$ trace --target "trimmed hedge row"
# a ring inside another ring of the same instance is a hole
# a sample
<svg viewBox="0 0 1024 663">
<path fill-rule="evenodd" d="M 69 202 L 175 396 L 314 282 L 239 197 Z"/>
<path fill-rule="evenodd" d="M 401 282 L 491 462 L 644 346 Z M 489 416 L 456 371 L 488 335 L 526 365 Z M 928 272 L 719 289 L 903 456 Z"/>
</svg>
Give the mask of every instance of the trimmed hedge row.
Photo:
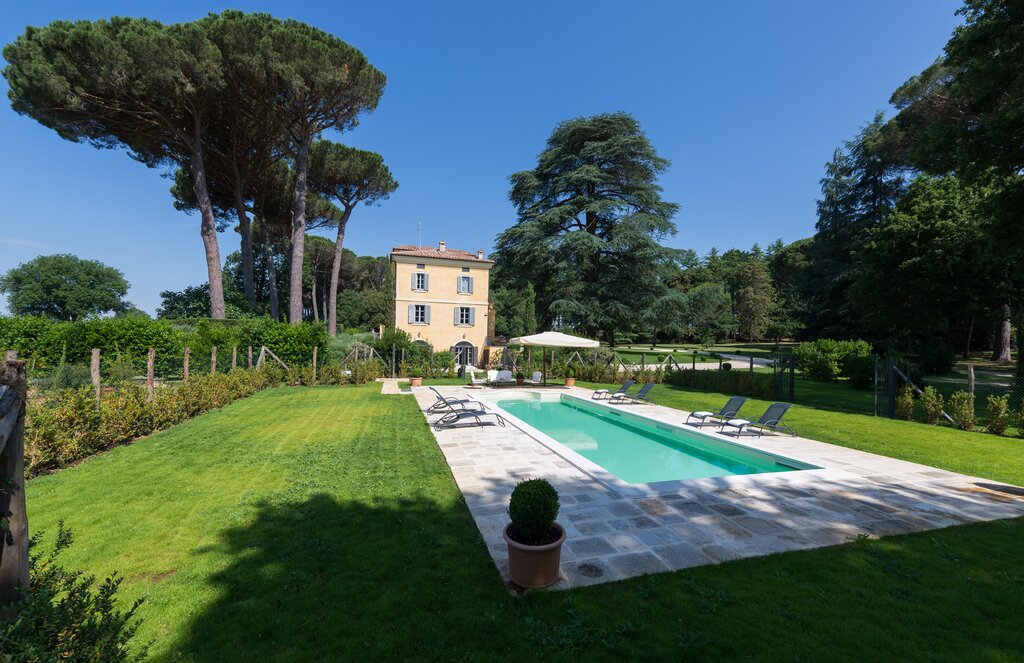
<svg viewBox="0 0 1024 663">
<path fill-rule="evenodd" d="M 774 388 L 773 375 L 766 373 L 754 373 L 747 371 L 732 371 L 684 369 L 668 372 L 666 376 L 666 382 L 678 386 L 733 395 L 741 395 L 770 400 L 774 397 Z"/>
<path fill-rule="evenodd" d="M 293 325 L 264 318 L 235 321 L 202 320 L 186 324 L 165 320 L 155 320 L 142 316 L 131 316 L 86 320 L 74 322 L 56 322 L 33 316 L 0 316 L 0 350 L 16 350 L 21 358 L 35 360 L 37 369 L 57 366 L 62 360 L 71 364 L 88 362 L 92 348 L 99 348 L 106 359 L 111 359 L 122 353 L 137 359 L 145 358 L 149 347 L 156 350 L 157 372 L 180 371 L 184 347 L 189 347 L 196 358 L 208 355 L 213 345 L 226 350 L 234 344 L 241 348 L 251 345 L 255 348 L 265 345 L 287 363 L 295 365 L 310 361 L 314 347 L 326 348 L 329 338 L 323 323 L 306 323 Z"/>
</svg>

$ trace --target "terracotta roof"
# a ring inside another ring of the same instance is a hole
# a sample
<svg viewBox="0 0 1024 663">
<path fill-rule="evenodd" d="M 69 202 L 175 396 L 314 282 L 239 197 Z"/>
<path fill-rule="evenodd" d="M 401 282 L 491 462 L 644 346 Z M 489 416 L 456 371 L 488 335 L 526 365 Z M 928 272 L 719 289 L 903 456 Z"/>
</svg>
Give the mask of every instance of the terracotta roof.
<svg viewBox="0 0 1024 663">
<path fill-rule="evenodd" d="M 477 254 L 457 249 L 447 248 L 443 251 L 436 247 L 428 247 L 409 245 L 394 246 L 392 250 L 392 255 L 399 255 L 403 256 L 478 262 L 483 263 L 493 263 L 493 261 L 482 258 L 478 258 Z"/>
</svg>

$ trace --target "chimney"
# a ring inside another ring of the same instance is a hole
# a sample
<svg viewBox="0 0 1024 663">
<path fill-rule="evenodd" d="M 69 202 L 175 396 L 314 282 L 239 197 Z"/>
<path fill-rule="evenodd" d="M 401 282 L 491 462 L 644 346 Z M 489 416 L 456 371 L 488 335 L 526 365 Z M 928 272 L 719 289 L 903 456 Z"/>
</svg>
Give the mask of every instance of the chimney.
<svg viewBox="0 0 1024 663">
<path fill-rule="evenodd" d="M 442 241 L 439 241 L 438 250 L 442 252 L 446 252 L 446 244 L 444 240 L 440 240 Z"/>
<path fill-rule="evenodd" d="M 477 254 L 477 259 L 479 260 L 483 260 L 484 258 L 484 252 L 482 249 L 478 249 Z"/>
</svg>

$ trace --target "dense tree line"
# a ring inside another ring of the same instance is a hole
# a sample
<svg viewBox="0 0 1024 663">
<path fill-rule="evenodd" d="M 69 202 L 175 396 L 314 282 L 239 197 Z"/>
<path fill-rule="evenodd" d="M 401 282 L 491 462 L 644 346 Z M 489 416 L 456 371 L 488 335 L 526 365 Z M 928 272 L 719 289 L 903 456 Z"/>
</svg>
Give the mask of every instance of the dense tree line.
<svg viewBox="0 0 1024 663">
<path fill-rule="evenodd" d="M 496 275 L 522 296 L 528 283 L 534 290 L 539 326 L 560 326 L 612 340 L 637 337 L 694 340 L 808 338 L 865 338 L 879 350 L 918 355 L 933 369 L 949 365 L 954 353 L 990 349 L 994 360 L 1009 361 L 1013 320 L 1023 335 L 1024 230 L 1019 211 L 1024 208 L 1024 143 L 1024 71 L 1016 55 L 1024 50 L 1024 6 L 1010 0 L 968 0 L 960 11 L 965 19 L 934 64 L 892 94 L 893 115 L 879 112 L 833 154 L 822 179 L 814 236 L 786 245 L 779 241 L 764 249 L 716 251 L 699 259 L 693 252 L 665 249 L 661 243 L 673 234 L 675 205 L 661 200 L 657 177 L 666 167 L 634 119 L 622 113 L 570 120 L 557 126 L 533 170 L 512 174 L 510 198 L 517 210 L 518 222 L 498 237 Z"/>
<path fill-rule="evenodd" d="M 324 141 L 323 134 L 353 129 L 363 114 L 374 110 L 384 90 L 385 78 L 359 51 L 334 36 L 297 21 L 277 19 L 269 15 L 228 11 L 191 22 L 168 25 L 147 19 L 127 18 L 93 21 L 58 21 L 41 28 L 29 28 L 4 50 L 12 108 L 55 130 L 63 138 L 104 148 L 123 149 L 150 168 L 177 169 L 174 193 L 176 207 L 198 212 L 208 271 L 209 316 L 226 317 L 225 287 L 217 233 L 234 220 L 241 238 L 241 290 L 247 309 L 257 309 L 257 265 L 266 269 L 270 313 L 276 320 L 282 300 L 277 282 L 286 283 L 288 320 L 295 325 L 309 315 L 326 320 L 332 332 L 336 329 L 338 286 L 346 225 L 355 205 L 384 200 L 398 187 L 379 155 Z M 324 260 L 318 247 L 310 283 L 306 257 L 307 231 L 316 227 L 337 228 L 329 277 L 319 282 Z M 306 284 L 319 287 L 319 293 L 303 289 Z"/>
</svg>

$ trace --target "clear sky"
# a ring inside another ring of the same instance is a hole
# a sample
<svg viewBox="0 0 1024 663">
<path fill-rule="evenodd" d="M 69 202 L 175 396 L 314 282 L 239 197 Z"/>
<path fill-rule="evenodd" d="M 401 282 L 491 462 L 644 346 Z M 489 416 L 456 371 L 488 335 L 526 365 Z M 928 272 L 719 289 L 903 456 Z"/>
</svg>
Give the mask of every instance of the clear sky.
<svg viewBox="0 0 1024 663">
<path fill-rule="evenodd" d="M 662 156 L 673 163 L 662 179 L 666 199 L 681 204 L 673 246 L 698 250 L 764 245 L 780 237 L 787 242 L 812 235 L 819 178 L 834 149 L 886 105 L 893 89 L 934 61 L 958 22 L 954 0 L 658 2 L 391 2 L 231 2 L 180 0 L 173 2 L 34 0 L 4 3 L 0 11 L 0 42 L 10 42 L 28 26 L 58 20 L 141 14 L 165 22 L 185 21 L 228 8 L 262 11 L 311 23 L 355 45 L 389 78 L 381 105 L 352 132 L 330 138 L 382 153 L 401 186 L 381 207 L 357 209 L 349 226 L 345 245 L 360 254 L 385 255 L 393 244 L 417 242 L 419 224 L 424 245 L 443 239 L 454 248 L 491 250 L 495 236 L 515 220 L 507 197 L 509 173 L 530 168 L 558 120 L 623 109 L 637 117 Z M 168 191 L 171 182 L 120 153 L 70 143 L 1 103 L 0 108 L 0 272 L 43 253 L 69 252 L 122 269 L 132 286 L 129 299 L 151 314 L 159 304 L 159 292 L 204 282 L 206 272 L 197 218 L 174 211 Z M 222 256 L 238 248 L 236 232 L 221 234 Z"/>
</svg>

